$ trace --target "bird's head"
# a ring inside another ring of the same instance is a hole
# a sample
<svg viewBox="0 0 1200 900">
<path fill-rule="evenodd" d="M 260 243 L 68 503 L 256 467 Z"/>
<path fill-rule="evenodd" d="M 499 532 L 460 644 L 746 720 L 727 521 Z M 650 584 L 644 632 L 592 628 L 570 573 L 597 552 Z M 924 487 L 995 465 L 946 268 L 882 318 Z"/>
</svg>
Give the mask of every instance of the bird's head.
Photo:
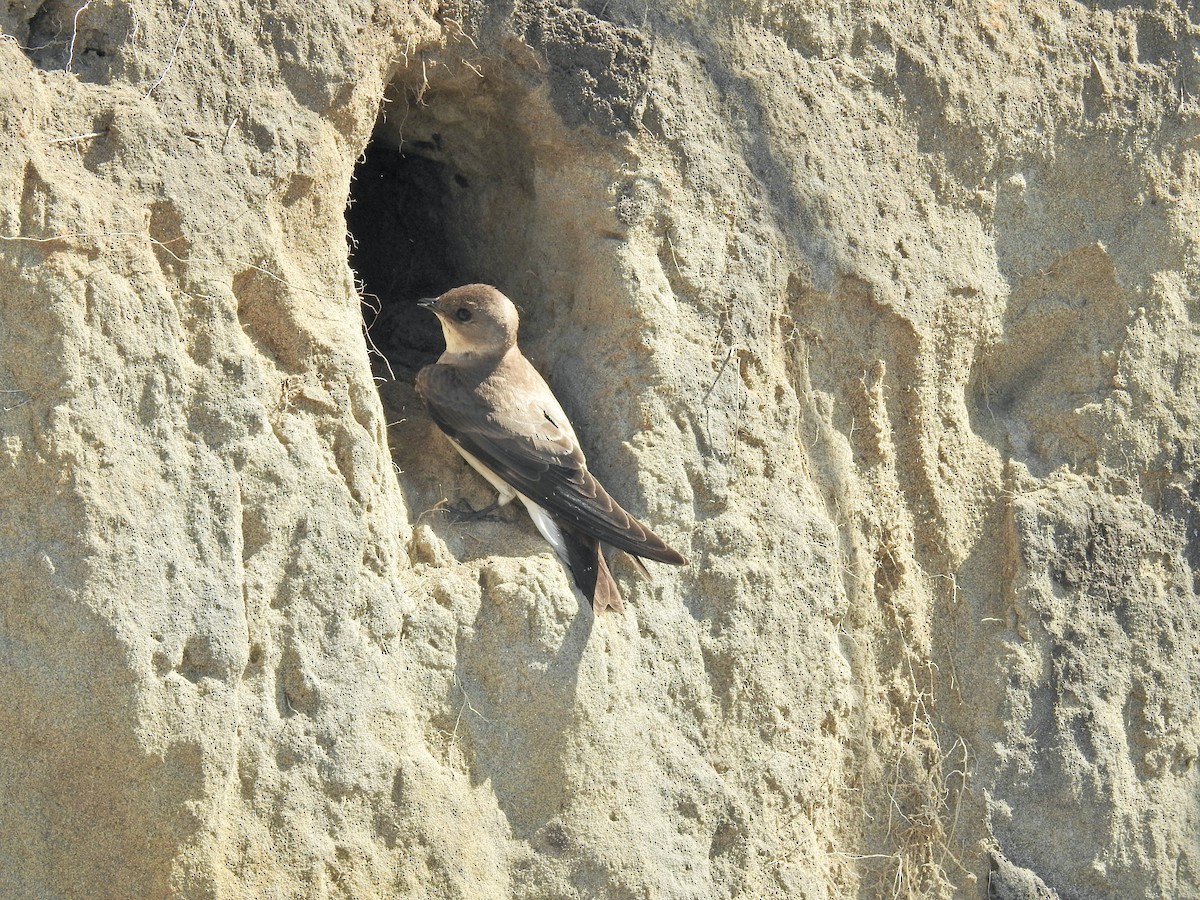
<svg viewBox="0 0 1200 900">
<path fill-rule="evenodd" d="M 449 290 L 440 296 L 418 300 L 418 305 L 436 313 L 442 326 L 448 354 L 481 357 L 499 357 L 516 345 L 519 319 L 516 307 L 507 297 L 494 287 L 483 284 L 470 284 Z"/>
</svg>

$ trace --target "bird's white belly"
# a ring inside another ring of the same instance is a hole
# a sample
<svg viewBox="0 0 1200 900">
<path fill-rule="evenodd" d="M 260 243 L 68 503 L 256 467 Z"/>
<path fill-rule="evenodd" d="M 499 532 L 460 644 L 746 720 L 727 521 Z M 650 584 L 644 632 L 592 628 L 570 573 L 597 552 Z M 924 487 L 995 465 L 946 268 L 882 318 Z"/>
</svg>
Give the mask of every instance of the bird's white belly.
<svg viewBox="0 0 1200 900">
<path fill-rule="evenodd" d="M 528 497 L 516 490 L 485 464 L 451 439 L 451 443 L 464 459 L 498 491 L 498 505 L 505 506 L 515 497 L 520 499 L 538 531 L 553 548 L 561 560 L 568 562 L 565 540 L 560 528 L 547 510 Z"/>
</svg>

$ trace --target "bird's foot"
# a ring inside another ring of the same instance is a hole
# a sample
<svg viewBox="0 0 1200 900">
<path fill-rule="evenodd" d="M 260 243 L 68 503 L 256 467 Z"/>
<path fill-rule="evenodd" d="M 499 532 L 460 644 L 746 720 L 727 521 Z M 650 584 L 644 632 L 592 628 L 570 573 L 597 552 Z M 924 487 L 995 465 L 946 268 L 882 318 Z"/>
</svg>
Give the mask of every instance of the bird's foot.
<svg viewBox="0 0 1200 900">
<path fill-rule="evenodd" d="M 497 521 L 498 517 L 491 514 L 501 507 L 497 501 L 477 510 L 473 509 L 465 500 L 459 500 L 456 504 L 452 505 L 447 504 L 443 506 L 451 522 L 455 524 L 462 524 L 477 521 Z"/>
</svg>

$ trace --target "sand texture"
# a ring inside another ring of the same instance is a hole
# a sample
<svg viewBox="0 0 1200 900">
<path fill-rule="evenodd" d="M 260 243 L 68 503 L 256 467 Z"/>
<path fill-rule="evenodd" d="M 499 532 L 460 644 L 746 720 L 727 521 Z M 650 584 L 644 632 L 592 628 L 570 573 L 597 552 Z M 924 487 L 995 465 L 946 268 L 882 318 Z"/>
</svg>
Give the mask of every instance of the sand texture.
<svg viewBox="0 0 1200 900">
<path fill-rule="evenodd" d="M 1196 898 L 1200 893 L 1200 32 L 1196 11 L 1162 3 L 580 1 L 0 0 L 0 898 L 165 898 L 688 898 Z M 413 389 L 414 372 L 441 352 L 440 331 L 412 300 L 471 280 L 495 283 L 521 306 L 523 349 L 554 387 L 608 490 L 692 561 L 684 569 L 611 560 L 628 610 L 595 620 L 518 504 L 478 519 L 464 514 L 495 497 L 434 427 Z"/>
</svg>

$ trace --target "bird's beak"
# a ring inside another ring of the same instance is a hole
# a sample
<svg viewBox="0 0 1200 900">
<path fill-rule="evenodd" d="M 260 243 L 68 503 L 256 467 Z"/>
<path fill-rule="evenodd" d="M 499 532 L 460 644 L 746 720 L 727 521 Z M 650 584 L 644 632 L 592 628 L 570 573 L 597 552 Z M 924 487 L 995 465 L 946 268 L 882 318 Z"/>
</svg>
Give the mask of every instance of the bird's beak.
<svg viewBox="0 0 1200 900">
<path fill-rule="evenodd" d="M 416 300 L 416 302 L 419 307 L 430 309 L 435 308 L 439 298 L 437 297 L 427 297 Z"/>
</svg>

